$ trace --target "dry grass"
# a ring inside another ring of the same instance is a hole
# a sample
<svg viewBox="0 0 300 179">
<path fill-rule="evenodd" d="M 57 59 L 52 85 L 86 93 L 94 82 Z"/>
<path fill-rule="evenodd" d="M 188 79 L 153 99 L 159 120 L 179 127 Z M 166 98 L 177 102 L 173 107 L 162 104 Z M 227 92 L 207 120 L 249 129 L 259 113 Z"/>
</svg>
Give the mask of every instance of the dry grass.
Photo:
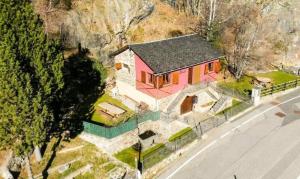
<svg viewBox="0 0 300 179">
<path fill-rule="evenodd" d="M 115 164 L 111 161 L 107 155 L 100 151 L 97 147 L 82 140 L 78 136 L 69 142 L 63 141 L 62 140 L 58 148 L 58 151 L 64 149 L 72 148 L 78 146 L 83 145 L 85 146 L 80 149 L 64 153 L 57 153 L 52 163 L 50 168 L 64 164 L 77 158 L 80 157 L 82 158 L 80 160 L 73 163 L 68 170 L 61 174 L 57 172 L 52 173 L 47 177 L 51 179 L 56 179 L 63 178 L 72 172 L 88 164 L 92 164 L 93 166 L 92 172 L 88 174 L 92 177 L 89 178 L 101 178 L 105 177 L 110 170 L 115 167 L 120 167 L 120 164 Z M 38 163 L 34 160 L 34 156 L 31 157 L 31 164 L 32 170 L 34 175 L 40 174 L 46 166 L 50 156 L 52 152 L 52 148 L 58 138 L 53 138 L 48 144 L 42 161 Z M 27 175 L 25 170 L 22 170 L 20 177 L 25 179 Z M 105 163 L 109 166 L 103 167 Z"/>
<path fill-rule="evenodd" d="M 188 16 L 183 13 L 180 13 L 167 4 L 162 2 L 159 0 L 152 0 L 155 6 L 155 8 L 152 14 L 136 26 L 130 29 L 127 34 L 130 42 L 140 42 L 156 40 L 162 39 L 170 37 L 169 33 L 172 31 L 177 30 L 181 31 L 183 34 L 187 34 L 192 33 L 191 29 L 195 26 L 197 21 L 196 17 Z"/>
</svg>

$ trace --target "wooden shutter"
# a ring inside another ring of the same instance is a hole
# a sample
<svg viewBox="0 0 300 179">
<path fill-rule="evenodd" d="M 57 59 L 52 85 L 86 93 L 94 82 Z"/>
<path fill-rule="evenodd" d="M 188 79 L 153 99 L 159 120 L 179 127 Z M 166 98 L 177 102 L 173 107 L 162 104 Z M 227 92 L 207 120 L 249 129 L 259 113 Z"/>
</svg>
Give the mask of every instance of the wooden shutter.
<svg viewBox="0 0 300 179">
<path fill-rule="evenodd" d="M 146 72 L 145 71 L 141 71 L 141 81 L 142 83 L 146 83 Z"/>
<path fill-rule="evenodd" d="M 177 71 L 178 72 L 173 72 L 173 74 L 172 77 L 173 75 L 172 80 L 173 84 L 179 84 L 179 72 Z"/>
<path fill-rule="evenodd" d="M 115 63 L 115 67 L 117 71 L 118 70 L 122 69 L 122 64 L 120 63 Z"/>
<path fill-rule="evenodd" d="M 158 88 L 162 88 L 164 84 L 163 76 L 158 76 Z"/>
<path fill-rule="evenodd" d="M 158 76 L 154 76 L 153 79 L 154 88 L 158 88 L 157 77 Z"/>
<path fill-rule="evenodd" d="M 216 73 L 220 72 L 221 70 L 221 65 L 220 61 L 218 61 L 214 63 L 214 69 Z"/>
<path fill-rule="evenodd" d="M 192 83 L 195 84 L 201 82 L 201 76 L 200 78 L 201 74 L 201 66 L 199 65 L 195 66 L 193 68 L 193 78 Z"/>
<path fill-rule="evenodd" d="M 208 74 L 209 70 L 208 64 L 205 64 L 205 69 L 204 73 L 207 74 Z"/>
</svg>

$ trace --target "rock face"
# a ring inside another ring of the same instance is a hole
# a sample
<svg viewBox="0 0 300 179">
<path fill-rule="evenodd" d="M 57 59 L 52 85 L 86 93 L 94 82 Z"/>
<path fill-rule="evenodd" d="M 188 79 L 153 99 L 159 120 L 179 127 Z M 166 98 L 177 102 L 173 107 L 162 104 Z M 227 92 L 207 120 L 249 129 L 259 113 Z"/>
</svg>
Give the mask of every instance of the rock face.
<svg viewBox="0 0 300 179">
<path fill-rule="evenodd" d="M 80 42 L 83 47 L 91 48 L 95 48 L 99 47 L 102 48 L 106 45 L 112 43 L 112 41 L 117 41 L 114 43 L 121 43 L 120 39 L 122 39 L 124 34 L 128 29 L 132 25 L 137 23 L 141 20 L 148 16 L 153 10 L 154 6 L 146 0 L 124 0 L 120 1 L 116 0 L 94 0 L 94 2 L 90 2 L 90 5 L 86 2 L 80 1 L 76 4 L 74 10 L 69 11 L 67 17 L 63 23 L 63 27 L 68 34 L 69 38 L 69 42 L 68 46 L 75 47 Z"/>
<path fill-rule="evenodd" d="M 262 47 L 258 49 L 257 54 L 258 56 L 267 58 L 271 59 L 277 63 L 283 63 L 287 65 L 300 65 L 300 52 L 299 48 L 300 44 L 300 21 L 298 17 L 300 16 L 300 0 L 282 0 L 280 1 L 269 1 L 270 3 L 264 7 L 263 12 L 263 25 L 260 34 L 258 34 L 259 38 L 258 42 L 260 43 Z M 181 12 L 184 12 L 190 15 L 198 16 L 203 18 L 205 12 L 204 7 L 205 3 L 209 3 L 209 0 L 160 0 L 169 4 L 174 8 Z M 236 4 L 246 3 L 248 1 L 240 0 L 231 0 L 227 1 L 219 0 L 216 2 L 223 4 L 218 6 L 224 7 L 223 5 L 228 7 L 232 7 Z M 281 48 L 281 53 L 277 50 L 271 52 L 270 49 L 275 49 L 271 46 L 280 46 L 283 48 L 287 47 L 287 51 L 285 53 Z M 217 9 L 216 16 L 224 16 L 224 14 L 220 14 Z M 260 0 L 253 0 L 258 4 L 263 2 Z M 269 50 L 268 50 L 262 46 L 270 46 Z M 273 34 L 275 30 L 277 34 Z"/>
<path fill-rule="evenodd" d="M 154 9 L 154 5 L 147 0 L 83 0 L 73 0 L 72 9 L 68 11 L 56 9 L 48 10 L 47 11 L 39 10 L 38 11 L 45 22 L 46 30 L 49 34 L 54 34 L 63 38 L 65 45 L 69 48 L 76 48 L 80 42 L 82 47 L 88 48 L 91 50 L 97 50 L 105 48 L 109 48 L 119 46 L 125 41 L 124 35 L 129 28 L 129 27 L 137 23 L 152 13 Z M 47 7 L 43 8 L 47 10 Z"/>
</svg>

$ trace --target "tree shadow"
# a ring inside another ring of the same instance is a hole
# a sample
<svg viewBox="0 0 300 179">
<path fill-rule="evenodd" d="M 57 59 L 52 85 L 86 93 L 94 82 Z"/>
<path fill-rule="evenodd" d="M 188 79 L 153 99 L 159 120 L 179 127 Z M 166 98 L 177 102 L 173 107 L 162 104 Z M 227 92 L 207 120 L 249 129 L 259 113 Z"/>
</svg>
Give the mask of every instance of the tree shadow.
<svg viewBox="0 0 300 179">
<path fill-rule="evenodd" d="M 101 95 L 103 95 L 103 90 L 105 86 L 104 82 L 105 76 L 105 71 L 102 65 L 94 60 L 89 58 L 87 55 L 88 51 L 80 49 L 78 54 L 73 55 L 65 61 L 64 70 L 63 69 L 64 74 L 65 86 L 63 93 L 63 101 L 62 106 L 63 118 L 61 126 L 62 126 L 62 129 L 70 131 L 73 137 L 79 134 L 83 129 L 82 121 L 86 120 L 91 118 L 93 107 L 94 104 Z"/>
<path fill-rule="evenodd" d="M 87 120 L 90 119 L 93 112 L 93 105 L 102 94 L 103 96 L 103 90 L 105 86 L 104 80 L 106 75 L 106 72 L 101 63 L 97 62 L 87 56 L 88 52 L 86 49 L 81 49 L 79 45 L 78 53 L 72 56 L 65 60 L 63 72 L 65 85 L 61 95 L 61 100 L 56 104 L 56 108 L 59 109 L 58 121 L 55 122 L 54 129 L 55 130 L 54 135 L 59 138 L 52 149 L 52 153 L 50 158 L 47 164 L 42 173 L 44 178 L 48 178 L 48 174 L 47 170 L 51 167 L 52 163 L 56 156 L 56 153 L 61 141 L 65 139 L 65 135 L 64 131 L 69 131 L 70 137 L 73 138 L 77 136 L 83 129 L 83 120 Z"/>
</svg>

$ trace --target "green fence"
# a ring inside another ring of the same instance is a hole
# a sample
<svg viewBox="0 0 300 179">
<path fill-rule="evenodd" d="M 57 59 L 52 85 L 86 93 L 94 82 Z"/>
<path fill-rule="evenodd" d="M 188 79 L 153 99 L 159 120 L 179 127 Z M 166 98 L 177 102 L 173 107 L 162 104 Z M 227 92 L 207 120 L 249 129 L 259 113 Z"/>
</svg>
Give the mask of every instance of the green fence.
<svg viewBox="0 0 300 179">
<path fill-rule="evenodd" d="M 158 111 L 156 112 L 148 112 L 141 115 L 136 115 L 127 120 L 127 122 L 119 124 L 118 126 L 112 127 L 101 126 L 101 124 L 91 121 L 83 121 L 83 127 L 85 132 L 93 134 L 99 136 L 111 139 L 117 136 L 137 128 L 137 124 L 140 123 L 150 120 L 154 121 L 160 119 L 160 112 Z"/>
<path fill-rule="evenodd" d="M 271 95 L 278 92 L 287 90 L 288 89 L 294 88 L 298 86 L 300 86 L 300 79 L 299 79 L 292 81 L 276 85 L 274 85 L 270 87 L 266 88 L 262 88 L 261 92 L 261 96 L 264 96 Z"/>
<path fill-rule="evenodd" d="M 150 153 L 146 154 L 148 155 L 143 156 L 142 162 L 143 164 L 143 169 L 145 169 L 145 170 L 153 166 L 169 156 L 172 152 L 177 150 L 192 142 L 197 138 L 197 134 L 192 130 L 190 131 L 185 133 L 181 136 L 177 138 L 171 142 L 167 142 L 163 145 Z"/>
</svg>

